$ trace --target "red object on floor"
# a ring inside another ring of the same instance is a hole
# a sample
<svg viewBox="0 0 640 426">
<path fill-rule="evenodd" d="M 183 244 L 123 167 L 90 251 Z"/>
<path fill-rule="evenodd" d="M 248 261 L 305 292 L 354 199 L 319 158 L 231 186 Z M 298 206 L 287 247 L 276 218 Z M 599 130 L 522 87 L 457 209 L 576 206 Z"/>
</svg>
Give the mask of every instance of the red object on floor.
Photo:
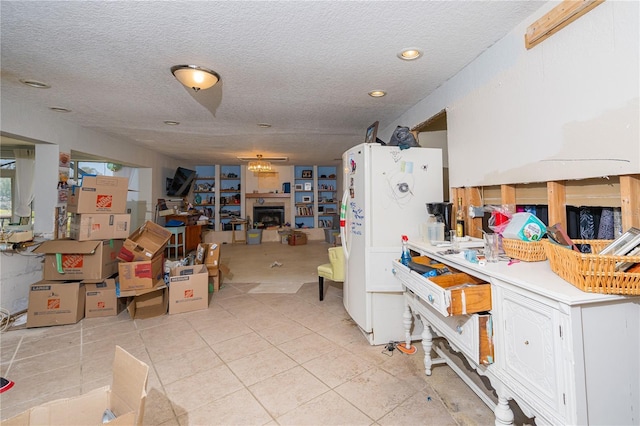
<svg viewBox="0 0 640 426">
<path fill-rule="evenodd" d="M 7 391 L 13 387 L 15 383 L 13 381 L 3 378 L 0 377 L 0 393 Z"/>
</svg>

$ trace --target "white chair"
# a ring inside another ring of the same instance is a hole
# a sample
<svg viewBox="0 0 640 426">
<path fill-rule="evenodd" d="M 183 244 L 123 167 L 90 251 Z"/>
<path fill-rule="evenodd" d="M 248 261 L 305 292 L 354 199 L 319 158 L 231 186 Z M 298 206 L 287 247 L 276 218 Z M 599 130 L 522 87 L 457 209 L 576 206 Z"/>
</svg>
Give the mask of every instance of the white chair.
<svg viewBox="0 0 640 426">
<path fill-rule="evenodd" d="M 319 299 L 321 302 L 324 298 L 324 277 L 335 282 L 344 282 L 344 254 L 342 246 L 336 247 L 329 247 L 328 252 L 330 263 L 324 264 L 318 266 L 319 290 Z"/>
<path fill-rule="evenodd" d="M 186 226 L 185 225 L 181 226 L 171 227 L 166 227 L 166 229 L 170 230 L 172 234 L 171 238 L 167 245 L 167 258 L 175 258 L 171 255 L 173 249 L 176 259 L 180 257 L 180 249 L 182 252 L 182 257 L 186 256 Z"/>
</svg>

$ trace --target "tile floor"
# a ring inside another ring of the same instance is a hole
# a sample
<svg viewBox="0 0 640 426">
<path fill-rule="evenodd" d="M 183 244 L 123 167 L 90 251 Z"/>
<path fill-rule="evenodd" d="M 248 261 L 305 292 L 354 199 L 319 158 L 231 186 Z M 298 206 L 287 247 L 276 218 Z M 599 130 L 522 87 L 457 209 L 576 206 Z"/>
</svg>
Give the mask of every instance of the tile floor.
<svg viewBox="0 0 640 426">
<path fill-rule="evenodd" d="M 386 351 L 383 346 L 370 346 L 344 310 L 341 285 L 329 282 L 325 301 L 319 302 L 315 267 L 326 262 L 327 243 L 310 241 L 307 246 L 289 246 L 276 243 L 222 246 L 222 259 L 231 269 L 232 275 L 224 280 L 221 290 L 213 295 L 208 310 L 132 321 L 126 311 L 118 316 L 104 319 L 85 319 L 74 325 L 7 331 L 0 336 L 1 374 L 16 382 L 14 388 L 0 395 L 0 418 L 5 419 L 34 405 L 53 399 L 72 396 L 109 384 L 114 350 L 116 343 L 151 366 L 144 423 L 150 425 L 389 425 L 403 424 L 440 425 L 493 425 L 494 415 L 447 366 L 436 366 L 431 377 L 424 376 L 422 345 L 414 355 Z M 258 283 L 279 281 L 302 284 L 297 293 L 253 293 Z M 269 266 L 279 260 L 282 266 Z"/>
</svg>

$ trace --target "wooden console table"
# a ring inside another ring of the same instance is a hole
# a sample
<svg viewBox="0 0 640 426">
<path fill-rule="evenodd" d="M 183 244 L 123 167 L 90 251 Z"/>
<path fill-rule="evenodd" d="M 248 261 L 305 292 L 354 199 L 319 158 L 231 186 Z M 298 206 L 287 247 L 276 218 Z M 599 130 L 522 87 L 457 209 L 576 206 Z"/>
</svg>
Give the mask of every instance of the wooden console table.
<svg viewBox="0 0 640 426">
<path fill-rule="evenodd" d="M 183 222 L 186 226 L 186 253 L 197 249 L 198 244 L 202 242 L 201 234 L 202 230 L 202 225 L 198 225 L 197 222 L 200 215 L 199 213 L 197 214 L 182 215 L 178 214 L 165 216 L 166 221 L 174 220 Z"/>
<path fill-rule="evenodd" d="M 640 297 L 595 294 L 583 292 L 553 273 L 547 262 L 521 262 L 510 265 L 505 261 L 483 266 L 466 261 L 461 255 L 444 255 L 444 249 L 409 241 L 409 247 L 414 251 L 487 283 L 490 287 L 490 311 L 459 315 L 451 314 L 454 304 L 448 290 L 396 261 L 392 262 L 393 274 L 403 284 L 406 307 L 403 321 L 408 342 L 414 317 L 418 317 L 424 326 L 422 341 L 425 354 L 425 372 L 429 377 L 433 363 L 447 363 L 494 412 L 497 424 L 513 424 L 514 416 L 507 401 L 514 399 L 526 415 L 535 418 L 536 424 L 640 424 L 640 335 L 637 328 L 640 323 Z M 488 378 L 498 397 L 496 402 L 471 380 L 468 370 L 461 368 L 443 351 L 432 346 L 433 336 L 445 338 L 453 349 L 463 355 L 474 370 Z M 482 329 L 488 333 L 493 349 L 492 357 L 483 359 L 482 342 L 488 340 Z M 465 310 L 473 294 L 468 290 L 462 300 Z M 432 348 L 439 355 L 439 359 L 431 359 Z M 489 323 L 479 317 L 489 315 Z"/>
</svg>

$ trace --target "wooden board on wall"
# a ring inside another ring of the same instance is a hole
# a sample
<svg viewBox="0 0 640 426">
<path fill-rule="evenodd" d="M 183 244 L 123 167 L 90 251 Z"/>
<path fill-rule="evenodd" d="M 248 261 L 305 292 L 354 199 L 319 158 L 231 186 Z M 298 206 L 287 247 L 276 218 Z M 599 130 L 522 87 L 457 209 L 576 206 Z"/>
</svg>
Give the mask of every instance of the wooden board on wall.
<svg viewBox="0 0 640 426">
<path fill-rule="evenodd" d="M 620 192 L 620 180 L 618 176 L 613 176 L 606 178 L 599 178 L 565 181 L 566 195 L 566 204 L 572 206 L 586 206 L 621 207 Z"/>
</svg>

